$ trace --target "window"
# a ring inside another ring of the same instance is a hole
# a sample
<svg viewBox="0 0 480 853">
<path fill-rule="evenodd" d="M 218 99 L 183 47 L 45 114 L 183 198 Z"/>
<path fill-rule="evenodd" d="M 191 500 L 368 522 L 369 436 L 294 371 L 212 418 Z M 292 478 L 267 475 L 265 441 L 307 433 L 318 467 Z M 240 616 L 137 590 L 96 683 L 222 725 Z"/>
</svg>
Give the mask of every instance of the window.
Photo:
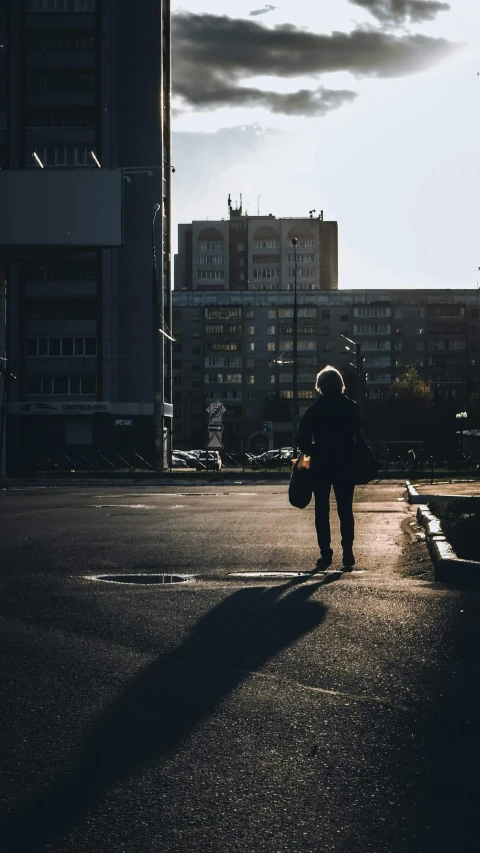
<svg viewBox="0 0 480 853">
<path fill-rule="evenodd" d="M 254 317 L 254 310 L 252 309 L 247 309 L 245 313 L 245 318 L 248 319 L 253 319 Z"/>
<path fill-rule="evenodd" d="M 269 327 L 268 325 L 267 334 L 270 335 L 275 335 L 276 333 L 276 326 L 274 325 L 270 325 Z"/>
<path fill-rule="evenodd" d="M 248 350 L 253 351 L 254 351 L 255 347 L 255 343 L 254 342 L 250 342 L 247 347 Z"/>
<path fill-rule="evenodd" d="M 224 280 L 225 276 L 224 270 L 197 270 L 197 276 L 198 280 Z"/>
<path fill-rule="evenodd" d="M 26 0 L 25 5 L 26 12 L 94 12 L 96 8 L 96 0 Z"/>
<path fill-rule="evenodd" d="M 225 327 L 221 324 L 206 324 L 205 327 L 205 333 L 208 334 L 223 334 L 224 328 Z"/>
<path fill-rule="evenodd" d="M 216 351 L 239 351 L 241 348 L 241 342 L 209 342 L 207 346 L 209 350 Z"/>
<path fill-rule="evenodd" d="M 268 319 L 276 319 L 276 309 L 269 309 L 268 312 Z"/>
<path fill-rule="evenodd" d="M 50 107 L 41 109 L 39 108 L 27 110 L 26 119 L 26 123 L 27 127 L 52 127 L 56 126 L 69 127 L 94 127 L 96 123 L 95 113 L 94 109 L 82 108 L 75 109 L 67 108 L 61 108 L 55 109 Z"/>
<path fill-rule="evenodd" d="M 394 351 L 402 351 L 403 349 L 403 342 L 401 341 L 395 341 L 394 344 L 394 348 L 393 346 Z M 423 344 L 422 347 L 423 349 Z"/>
<path fill-rule="evenodd" d="M 245 249 L 245 245 L 242 243 L 238 243 L 237 246 L 237 251 L 239 252 L 243 252 Z"/>
<path fill-rule="evenodd" d="M 403 317 L 403 308 L 396 307 L 394 310 L 394 317 L 398 319 Z"/>
<path fill-rule="evenodd" d="M 222 319 L 239 318 L 241 315 L 241 309 L 233 307 L 207 307 L 205 310 L 205 316 L 210 319 Z"/>
<path fill-rule="evenodd" d="M 255 360 L 252 358 L 248 358 L 246 362 L 247 369 L 254 369 L 255 365 Z"/>
<path fill-rule="evenodd" d="M 378 307 L 368 306 L 364 307 L 358 306 L 354 306 L 353 313 L 354 317 L 366 318 L 370 318 L 391 317 L 391 307 Z"/>
<path fill-rule="evenodd" d="M 298 278 L 313 278 L 313 270 L 301 268 L 297 270 L 297 274 Z M 290 277 L 294 277 L 295 273 L 295 268 L 289 268 L 288 273 Z"/>
<path fill-rule="evenodd" d="M 247 377 L 247 384 L 254 384 L 255 382 L 255 378 L 253 374 L 248 374 Z"/>
<path fill-rule="evenodd" d="M 198 251 L 223 251 L 224 247 L 224 241 L 198 241 Z"/>
<path fill-rule="evenodd" d="M 297 248 L 310 248 L 314 247 L 314 239 L 298 239 L 297 244 Z M 286 239 L 286 247 L 291 250 L 292 244 L 291 239 Z"/>
<path fill-rule="evenodd" d="M 242 330 L 242 328 L 240 324 L 233 324 L 231 325 L 227 325 L 226 328 L 226 333 L 229 334 L 241 334 Z"/>
<path fill-rule="evenodd" d="M 53 377 L 27 377 L 25 381 L 25 395 L 58 396 L 81 395 L 95 395 L 97 391 L 97 381 L 96 377 L 80 377 L 57 376 Z"/>
<path fill-rule="evenodd" d="M 246 410 L 246 416 L 249 417 L 253 417 L 253 408 L 251 407 L 247 407 Z"/>
<path fill-rule="evenodd" d="M 255 327 L 253 326 L 248 326 L 246 329 L 247 334 L 252 335 L 256 334 L 255 333 Z"/>
<path fill-rule="evenodd" d="M 349 317 L 347 316 L 349 315 L 341 315 L 340 317 L 340 321 L 343 322 L 348 322 Z"/>
<path fill-rule="evenodd" d="M 314 263 L 314 254 L 307 254 L 297 253 L 296 260 L 297 258 L 297 263 Z M 295 263 L 295 253 L 291 254 L 288 254 L 288 263 Z"/>
<path fill-rule="evenodd" d="M 276 264 L 280 263 L 280 255 L 276 254 L 269 255 L 271 254 L 258 255 L 254 254 L 253 257 L 253 264 L 268 264 L 266 263 Z"/>
<path fill-rule="evenodd" d="M 89 151 L 95 152 L 95 146 L 83 145 L 63 145 L 61 146 L 54 146 L 36 147 L 35 151 L 42 162 L 44 166 L 50 167 L 57 166 L 86 166 L 89 160 Z M 32 157 L 32 162 L 27 165 L 34 169 L 35 163 Z"/>
<path fill-rule="evenodd" d="M 317 392 L 313 389 L 299 389 L 297 395 L 299 399 L 313 399 L 317 396 Z M 279 393 L 280 397 L 288 399 L 293 399 L 293 390 L 289 389 L 282 389 Z"/>
<path fill-rule="evenodd" d="M 272 342 L 268 342 L 267 346 L 267 350 L 271 352 L 276 350 L 276 344 L 273 340 Z"/>
<path fill-rule="evenodd" d="M 61 69 L 45 69 L 43 70 L 31 70 L 27 72 L 27 92 L 34 92 L 94 92 L 95 88 L 95 75 L 93 71 L 85 70 Z"/>
<path fill-rule="evenodd" d="M 27 319 L 46 320 L 64 320 L 87 319 L 95 319 L 97 315 L 97 305 L 95 299 L 75 299 L 33 298 L 25 300 L 25 315 Z"/>
<path fill-rule="evenodd" d="M 257 240 L 255 243 L 255 247 L 258 249 L 271 248 L 277 248 L 279 243 L 275 240 Z"/>
<path fill-rule="evenodd" d="M 178 342 L 175 342 L 173 346 L 173 352 L 176 353 L 180 353 L 182 350 L 182 344 Z"/>
<path fill-rule="evenodd" d="M 279 278 L 279 271 L 275 269 L 270 269 L 254 269 L 253 274 L 253 279 L 264 279 Z"/>
<path fill-rule="evenodd" d="M 197 257 L 197 264 L 201 266 L 220 265 L 220 266 L 224 264 L 224 255 L 201 255 Z"/>
<path fill-rule="evenodd" d="M 180 369 L 182 368 L 182 364 L 181 360 L 176 359 L 174 360 L 173 361 L 173 369 Z"/>
<path fill-rule="evenodd" d="M 354 324 L 353 329 L 354 334 L 391 334 L 391 325 L 389 324 L 361 323 L 359 324 Z"/>
<path fill-rule="evenodd" d="M 27 45 L 29 50 L 34 51 L 54 51 L 59 50 L 64 51 L 81 50 L 83 51 L 95 49 L 95 39 L 94 32 L 89 30 L 48 30 L 39 29 L 28 31 Z"/>
</svg>

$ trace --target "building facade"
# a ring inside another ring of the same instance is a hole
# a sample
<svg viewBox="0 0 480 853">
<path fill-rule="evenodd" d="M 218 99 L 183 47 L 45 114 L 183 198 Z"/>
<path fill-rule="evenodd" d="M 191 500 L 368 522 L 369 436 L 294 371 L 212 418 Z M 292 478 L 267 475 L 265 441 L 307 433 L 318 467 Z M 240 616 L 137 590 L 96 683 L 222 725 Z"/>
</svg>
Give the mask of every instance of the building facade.
<svg viewBox="0 0 480 853">
<path fill-rule="evenodd" d="M 94 467 L 135 463 L 137 456 L 156 467 L 164 461 L 171 421 L 171 353 L 169 340 L 157 330 L 171 329 L 170 218 L 171 151 L 170 146 L 170 0 L 146 0 L 139 15 L 126 0 L 0 0 L 0 274 L 7 287 L 7 356 L 11 377 L 7 391 L 7 458 L 10 471 L 37 470 L 62 456 L 74 461 L 80 453 Z"/>
<path fill-rule="evenodd" d="M 181 290 L 173 293 L 175 345 L 173 367 L 174 447 L 203 447 L 207 436 L 207 415 L 205 410 L 211 400 L 221 400 L 226 408 L 224 419 L 225 446 L 234 449 L 255 450 L 266 445 L 261 423 L 272 421 L 271 447 L 292 446 L 292 416 L 293 376 L 291 358 L 293 343 L 293 294 L 289 291 L 196 292 Z M 424 380 L 431 384 L 435 396 L 463 409 L 479 406 L 480 376 L 480 342 L 479 293 L 473 290 L 331 290 L 298 293 L 298 399 L 300 416 L 315 398 L 314 381 L 316 372 L 329 363 L 338 367 L 353 387 L 357 364 L 353 348 L 344 337 L 359 345 L 366 384 L 366 395 L 373 400 L 388 398 L 390 385 L 412 364 Z"/>
<path fill-rule="evenodd" d="M 317 218 L 276 218 L 271 214 L 267 217 L 243 215 L 242 208 L 233 208 L 229 197 L 229 219 L 217 221 L 196 221 L 178 226 L 179 249 L 175 259 L 175 290 L 200 291 L 272 291 L 293 289 L 295 261 L 292 239 L 296 239 L 297 279 L 299 292 L 338 289 L 338 245 L 337 222 L 323 220 L 323 214 Z"/>
</svg>

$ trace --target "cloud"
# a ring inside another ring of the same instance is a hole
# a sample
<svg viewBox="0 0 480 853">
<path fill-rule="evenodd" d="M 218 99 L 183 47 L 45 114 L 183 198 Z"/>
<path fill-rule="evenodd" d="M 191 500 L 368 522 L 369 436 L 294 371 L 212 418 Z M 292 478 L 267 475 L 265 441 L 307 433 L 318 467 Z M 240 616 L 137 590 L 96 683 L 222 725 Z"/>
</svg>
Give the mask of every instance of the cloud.
<svg viewBox="0 0 480 853">
<path fill-rule="evenodd" d="M 420 72 L 452 53 L 458 46 L 442 38 L 433 38 L 418 34 L 407 34 L 399 37 L 391 33 L 364 28 L 356 29 L 349 33 L 318 34 L 287 24 L 268 29 L 257 22 L 207 14 L 202 15 L 182 12 L 173 17 L 174 59 L 174 79 L 178 89 L 186 99 L 202 105 L 214 106 L 263 105 L 276 112 L 301 115 L 324 115 L 331 110 L 354 99 L 357 93 L 348 90 L 336 91 L 321 88 L 311 91 L 305 89 L 286 95 L 240 85 L 241 81 L 256 75 L 290 78 L 309 75 L 318 79 L 324 72 L 347 71 L 356 77 L 398 77 Z"/>
<path fill-rule="evenodd" d="M 349 2 L 367 9 L 379 22 L 385 25 L 399 26 L 408 22 L 413 23 L 420 23 L 434 19 L 440 11 L 446 11 L 450 9 L 450 4 L 433 0 L 349 0 Z"/>
<path fill-rule="evenodd" d="M 347 103 L 351 103 L 357 96 L 356 92 L 349 90 L 331 90 L 321 87 L 314 90 L 302 89 L 292 93 L 280 93 L 252 87 L 237 86 L 219 82 L 217 85 L 204 92 L 201 103 L 202 106 L 215 107 L 225 106 L 236 107 L 242 106 L 265 107 L 274 113 L 281 113 L 286 115 L 313 116 L 322 117 L 331 111 Z"/>
<path fill-rule="evenodd" d="M 266 14 L 271 11 L 273 11 L 279 8 L 270 4 L 266 4 L 263 8 L 255 10 L 253 10 L 249 12 L 249 16 L 257 16 L 261 15 Z"/>
</svg>

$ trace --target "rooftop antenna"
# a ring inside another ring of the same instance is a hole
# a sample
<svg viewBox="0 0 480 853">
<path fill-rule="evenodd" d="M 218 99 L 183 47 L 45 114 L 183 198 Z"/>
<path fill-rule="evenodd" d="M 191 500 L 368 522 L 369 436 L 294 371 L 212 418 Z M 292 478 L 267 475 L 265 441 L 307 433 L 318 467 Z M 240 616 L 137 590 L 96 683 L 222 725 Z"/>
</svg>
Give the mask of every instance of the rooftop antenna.
<svg viewBox="0 0 480 853">
<path fill-rule="evenodd" d="M 231 196 L 229 192 L 228 199 L 228 209 L 229 213 L 230 213 L 232 209 Z"/>
<path fill-rule="evenodd" d="M 260 216 L 260 202 L 261 194 L 257 195 L 257 215 Z"/>
<path fill-rule="evenodd" d="M 313 219 L 313 213 L 316 212 L 316 209 L 313 209 L 309 211 L 310 217 L 310 219 Z"/>
<path fill-rule="evenodd" d="M 324 212 L 325 211 L 321 210 L 318 218 L 321 221 L 323 221 L 324 217 Z"/>
</svg>

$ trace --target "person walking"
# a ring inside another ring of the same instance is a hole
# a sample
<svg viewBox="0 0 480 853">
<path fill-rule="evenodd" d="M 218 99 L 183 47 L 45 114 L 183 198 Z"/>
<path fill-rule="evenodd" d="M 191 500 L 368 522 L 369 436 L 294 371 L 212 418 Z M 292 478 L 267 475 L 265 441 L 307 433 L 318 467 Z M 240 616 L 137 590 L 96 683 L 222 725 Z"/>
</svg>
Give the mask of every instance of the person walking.
<svg viewBox="0 0 480 853">
<path fill-rule="evenodd" d="M 298 429 L 296 442 L 300 452 L 311 456 L 311 467 L 315 500 L 315 524 L 320 554 L 316 568 L 326 568 L 332 563 L 333 553 L 331 546 L 330 515 L 330 493 L 333 486 L 339 517 L 344 569 L 351 569 L 355 563 L 353 549 L 355 525 L 352 506 L 355 486 L 355 442 L 365 443 L 361 431 L 361 421 L 357 404 L 345 395 L 345 387 L 342 375 L 335 367 L 328 365 L 317 374 L 315 386 L 319 394 L 315 403 L 306 410 Z"/>
</svg>

